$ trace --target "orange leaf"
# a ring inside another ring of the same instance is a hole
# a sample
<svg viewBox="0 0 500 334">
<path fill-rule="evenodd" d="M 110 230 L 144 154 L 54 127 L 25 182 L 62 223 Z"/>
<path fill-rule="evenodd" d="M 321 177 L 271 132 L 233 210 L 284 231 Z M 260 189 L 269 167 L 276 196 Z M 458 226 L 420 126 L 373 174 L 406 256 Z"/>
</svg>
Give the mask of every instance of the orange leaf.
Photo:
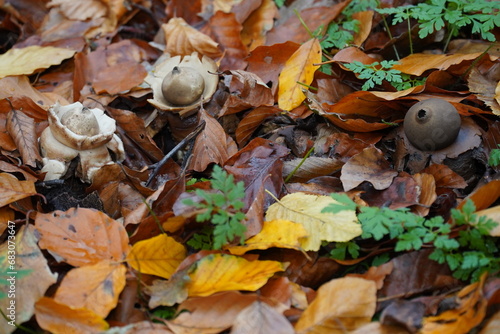
<svg viewBox="0 0 500 334">
<path fill-rule="evenodd" d="M 57 290 L 54 300 L 59 303 L 64 304 L 74 309 L 83 308 L 88 309 L 97 315 L 104 318 L 108 315 L 110 311 L 116 307 L 119 295 L 125 286 L 125 277 L 126 269 L 123 265 L 106 261 L 102 261 L 95 264 L 72 269 L 66 274 Z"/>
<path fill-rule="evenodd" d="M 35 124 L 34 119 L 21 112 L 14 109 L 9 112 L 7 120 L 7 129 L 14 140 L 23 160 L 24 163 L 35 168 L 37 161 L 42 161 L 42 157 L 40 155 L 38 141 L 35 130 Z"/>
<path fill-rule="evenodd" d="M 0 275 L 2 284 L 0 284 L 0 293 L 4 293 L 7 296 L 12 293 L 10 284 L 6 281 L 11 274 L 16 277 L 15 281 L 15 323 L 22 323 L 29 320 L 33 316 L 35 302 L 40 298 L 44 296 L 48 288 L 57 281 L 57 274 L 53 274 L 50 270 L 47 261 L 39 248 L 37 244 L 37 239 L 34 233 L 34 227 L 31 225 L 23 225 L 16 234 L 15 239 L 15 261 L 12 260 L 13 240 L 10 234 L 7 241 L 0 246 L 0 258 L 6 259 L 0 263 Z M 8 309 L 11 298 L 0 298 L 0 309 L 4 311 L 10 320 L 14 320 L 10 317 L 13 313 Z M 0 333 L 11 333 L 16 327 L 9 325 L 7 321 L 0 321 Z"/>
<path fill-rule="evenodd" d="M 300 46 L 298 50 L 289 58 L 284 67 L 279 78 L 278 104 L 281 109 L 289 111 L 300 105 L 306 97 L 302 90 L 306 88 L 301 84 L 310 85 L 313 79 L 315 71 L 319 68 L 319 65 L 313 65 L 321 62 L 321 47 L 318 40 L 314 38 Z"/>
<path fill-rule="evenodd" d="M 401 72 L 418 76 L 422 75 L 426 70 L 433 69 L 445 70 L 451 66 L 466 60 L 472 60 L 482 55 L 480 51 L 479 53 L 465 54 L 442 54 L 438 55 L 432 54 L 422 54 L 424 53 L 413 54 L 404 58 L 399 61 L 399 64 L 394 65 L 393 68 L 401 71 Z"/>
<path fill-rule="evenodd" d="M 186 250 L 184 246 L 165 234 L 161 234 L 149 239 L 140 241 L 134 244 L 127 258 L 129 265 L 141 273 L 154 275 L 168 279 L 169 279 L 186 256 Z"/>
<path fill-rule="evenodd" d="M 195 51 L 203 55 L 213 58 L 220 57 L 221 53 L 216 42 L 206 35 L 200 32 L 187 24 L 183 18 L 179 17 L 176 17 L 169 20 L 168 23 L 162 25 L 162 28 L 165 35 L 166 47 L 164 51 L 172 56 L 181 55 L 181 56 L 190 55 Z"/>
<path fill-rule="evenodd" d="M 37 194 L 33 181 L 20 181 L 14 176 L 10 174 L 6 173 L 0 173 L 0 208 L 16 201 Z"/>
<path fill-rule="evenodd" d="M 424 317 L 423 326 L 420 333 L 424 334 L 467 333 L 482 322 L 485 316 L 488 302 L 484 297 L 482 292 L 486 275 L 483 275 L 480 281 L 469 285 L 463 288 L 457 295 L 457 302 L 459 306 L 457 308 L 445 311 L 437 316 Z"/>
<path fill-rule="evenodd" d="M 334 279 L 324 284 L 318 289 L 316 297 L 306 310 L 302 314 L 295 327 L 298 334 L 307 333 L 344 333 L 355 329 L 365 324 L 370 322 L 375 312 L 376 304 L 376 285 L 374 281 L 367 280 L 355 277 L 343 277 L 345 278 Z"/>
<path fill-rule="evenodd" d="M 241 257 L 234 256 L 223 254 L 210 254 L 200 260 L 192 266 L 189 275 L 191 281 L 187 286 L 189 296 L 208 296 L 221 291 L 239 290 L 254 291 L 262 287 L 274 273 L 284 270 L 284 266 L 279 262 L 275 261 L 248 261 Z"/>
<path fill-rule="evenodd" d="M 53 298 L 43 297 L 35 304 L 35 314 L 38 325 L 42 328 L 54 334 L 68 334 L 91 333 L 95 333 L 107 330 L 109 326 L 106 321 L 91 311 L 86 309 L 73 309 L 66 305 L 58 303 Z"/>
<path fill-rule="evenodd" d="M 257 300 L 239 313 L 234 322 L 231 333 L 234 334 L 270 333 L 277 334 L 294 334 L 295 332 L 293 327 L 284 315 L 278 312 L 276 309 L 261 301 Z"/>
<path fill-rule="evenodd" d="M 241 37 L 244 44 L 248 47 L 250 51 L 259 46 L 264 45 L 266 32 L 273 27 L 274 22 L 274 18 L 279 14 L 275 2 L 272 0 L 263 0 L 261 5 L 243 22 L 243 29 L 241 33 Z"/>
<path fill-rule="evenodd" d="M 94 209 L 80 208 L 72 208 L 67 211 L 56 211 L 51 213 L 45 214 L 38 213 L 35 222 L 35 226 L 40 235 L 40 239 L 39 244 L 42 249 L 46 249 L 59 257 L 64 261 L 74 266 L 80 266 L 94 264 L 103 260 L 122 261 L 125 257 L 129 249 L 127 233 L 122 225 L 105 214 Z"/>
<path fill-rule="evenodd" d="M 308 234 L 306 230 L 302 224 L 280 219 L 273 220 L 264 222 L 262 229 L 258 234 L 248 239 L 243 246 L 231 246 L 226 249 L 231 253 L 237 255 L 241 255 L 250 250 L 263 249 L 268 249 L 273 247 L 282 248 L 287 248 L 301 250 L 301 244 L 300 239 L 305 238 Z"/>
</svg>

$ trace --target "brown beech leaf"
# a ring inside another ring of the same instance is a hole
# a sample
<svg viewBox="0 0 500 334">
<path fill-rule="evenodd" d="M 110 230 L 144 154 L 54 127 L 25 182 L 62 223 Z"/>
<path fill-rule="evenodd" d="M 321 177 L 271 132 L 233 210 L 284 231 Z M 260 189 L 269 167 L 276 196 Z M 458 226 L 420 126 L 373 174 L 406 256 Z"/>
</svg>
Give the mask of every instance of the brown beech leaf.
<svg viewBox="0 0 500 334">
<path fill-rule="evenodd" d="M 372 10 L 357 12 L 352 15 L 352 18 L 360 22 L 358 26 L 360 31 L 355 32 L 354 35 L 353 45 L 361 46 L 370 34 L 372 31 L 372 22 L 374 11 Z"/>
<path fill-rule="evenodd" d="M 212 58 L 218 58 L 221 54 L 218 44 L 205 34 L 188 25 L 184 19 L 180 17 L 176 17 L 170 19 L 167 23 L 162 25 L 162 28 L 165 35 L 166 47 L 164 51 L 172 56 L 181 55 L 181 56 L 190 55 L 195 51 L 202 55 L 205 55 Z"/>
<path fill-rule="evenodd" d="M 259 46 L 264 45 L 266 37 L 266 33 L 273 27 L 274 22 L 274 18 L 279 14 L 275 2 L 272 0 L 263 0 L 260 6 L 254 11 L 251 14 L 243 23 L 243 28 L 241 32 L 241 36 L 243 44 L 248 47 L 249 50 L 252 50 Z"/>
<path fill-rule="evenodd" d="M 58 100 L 62 104 L 67 102 L 69 104 L 64 98 L 51 96 L 49 94 L 40 92 L 32 86 L 27 76 L 17 76 L 13 77 L 7 77 L 0 80 L 0 99 L 4 99 L 9 98 L 15 110 L 22 110 L 27 115 L 37 120 L 47 120 L 47 113 L 45 110 L 47 109 Z M 4 104 L 6 105 L 9 111 L 11 108 L 9 103 Z"/>
<path fill-rule="evenodd" d="M 77 267 L 79 266 L 95 264 L 103 260 L 122 261 L 127 255 L 129 248 L 127 234 L 122 224 L 110 218 L 102 212 L 93 209 L 81 208 L 72 208 L 65 212 L 61 211 L 56 211 L 46 214 L 38 213 L 35 220 L 35 227 L 40 236 L 39 246 L 43 249 L 47 249 L 60 260 Z"/>
<path fill-rule="evenodd" d="M 298 334 L 307 333 L 343 333 L 354 330 L 370 322 L 372 317 L 375 313 L 376 303 L 376 285 L 373 281 L 355 277 L 345 277 L 332 280 L 324 284 L 318 289 L 316 297 L 308 307 L 302 314 L 295 326 L 295 328 Z"/>
<path fill-rule="evenodd" d="M 303 43 L 310 39 L 310 34 L 308 31 L 314 31 L 321 26 L 325 27 L 339 15 L 342 11 L 352 0 L 347 0 L 331 6 L 324 6 L 302 9 L 298 15 L 293 12 L 285 22 L 276 26 L 267 34 L 266 45 L 271 45 L 288 41 L 293 41 L 297 43 Z M 305 28 L 301 21 L 306 22 L 308 29 Z M 292 12 L 294 8 L 290 7 L 289 11 Z"/>
<path fill-rule="evenodd" d="M 19 230 L 15 236 L 15 241 L 9 237 L 0 247 L 0 256 L 5 259 L 0 265 L 3 280 L 9 278 L 8 274 L 14 272 L 20 274 L 16 277 L 15 284 L 15 319 L 16 323 L 21 323 L 29 320 L 33 316 L 35 302 L 39 299 L 44 296 L 48 288 L 57 281 L 57 275 L 51 272 L 46 259 L 37 245 L 37 241 L 32 225 L 23 225 Z M 0 331 L 3 333 L 9 333 L 15 328 L 6 321 L 0 321 Z M 8 309 L 11 298 L 2 298 L 0 301 L 0 307 L 8 314 Z M 12 259 L 12 253 L 8 253 L 12 248 L 10 241 L 15 243 L 15 264 L 10 267 L 8 259 Z M 9 295 L 10 284 L 1 284 L 0 290 L 5 296 Z M 26 271 L 24 275 L 20 273 Z"/>
<path fill-rule="evenodd" d="M 249 334 L 262 333 L 285 334 L 294 334 L 295 332 L 293 327 L 286 317 L 279 313 L 276 309 L 261 301 L 257 300 L 241 311 L 236 318 L 233 324 L 231 334 Z"/>
<path fill-rule="evenodd" d="M 7 206 L 3 206 L 5 207 L 0 207 L 0 234 L 3 234 L 6 229 L 7 229 L 9 221 L 13 221 L 15 217 L 15 211 L 9 207 Z"/>
<path fill-rule="evenodd" d="M 106 93 L 113 94 L 117 94 L 131 89 L 141 84 L 148 73 L 141 63 L 145 57 L 144 52 L 135 44 L 128 40 L 124 40 L 108 45 L 99 47 L 94 51 L 87 54 L 79 53 L 75 56 L 74 99 L 80 99 L 89 95 L 94 91 L 98 94 Z"/>
<path fill-rule="evenodd" d="M 24 163 L 32 167 L 36 167 L 36 161 L 40 162 L 42 158 L 39 151 L 38 138 L 35 131 L 35 123 L 33 118 L 29 117 L 20 111 L 14 109 L 9 112 L 7 120 L 7 129 L 14 140 L 23 160 Z"/>
<path fill-rule="evenodd" d="M 368 269 L 369 270 L 362 274 L 347 274 L 346 277 L 358 277 L 374 281 L 376 284 L 377 289 L 381 289 L 384 283 L 384 279 L 392 272 L 393 268 L 393 262 L 388 262 L 378 266 L 373 266 Z"/>
<path fill-rule="evenodd" d="M 353 331 L 349 333 L 352 334 L 408 334 L 409 332 L 405 329 L 399 326 L 394 326 L 381 324 L 380 322 L 371 322 Z"/>
<path fill-rule="evenodd" d="M 248 54 L 247 48 L 242 42 L 240 34 L 242 27 L 240 23 L 236 19 L 234 13 L 225 13 L 221 11 L 217 11 L 210 19 L 206 27 L 210 29 L 210 34 L 223 50 L 224 55 L 219 66 L 220 70 L 234 69 L 233 70 L 243 69 L 248 65 L 244 59 Z"/>
<path fill-rule="evenodd" d="M 128 110 L 112 108 L 108 106 L 106 109 L 112 116 L 120 127 L 126 132 L 127 136 L 131 138 L 143 151 L 155 161 L 158 161 L 162 159 L 164 155 L 162 151 L 157 146 L 153 139 L 149 136 L 144 123 L 144 120 L 139 117 L 133 112 Z"/>
<path fill-rule="evenodd" d="M 495 115 L 500 115 L 500 103 L 498 97 L 497 87 L 498 81 L 493 80 L 482 73 L 475 67 L 471 71 L 471 72 L 468 78 L 468 83 L 469 89 L 471 93 L 475 93 L 477 97 L 488 105 L 492 110 Z"/>
<path fill-rule="evenodd" d="M 263 225 L 264 209 L 264 200 L 266 195 L 264 186 L 262 185 L 258 192 L 256 193 L 255 197 L 251 203 L 247 212 L 246 213 L 246 219 L 244 223 L 245 227 L 246 225 L 245 238 L 246 239 L 255 235 L 261 231 Z"/>
<path fill-rule="evenodd" d="M 184 328 L 191 330 L 192 332 L 203 333 L 219 333 L 230 327 L 234 323 L 235 319 L 240 312 L 258 299 L 257 295 L 253 294 L 242 294 L 236 291 L 229 291 L 220 293 L 206 297 L 191 297 L 179 305 L 179 309 L 187 310 L 183 312 L 173 320 L 166 322 L 175 333 L 188 333 L 183 331 Z"/>
<path fill-rule="evenodd" d="M 461 209 L 468 199 L 473 200 L 477 210 L 482 210 L 487 208 L 495 202 L 500 196 L 500 180 L 493 180 L 489 182 L 478 187 L 461 202 L 457 207 L 457 209 Z"/>
<path fill-rule="evenodd" d="M 199 111 L 200 122 L 205 122 L 204 128 L 195 140 L 193 151 L 193 159 L 191 160 L 189 168 L 200 172 L 205 170 L 209 164 L 214 163 L 223 165 L 230 156 L 237 150 L 236 145 L 232 139 L 228 137 L 224 130 L 218 121 L 204 110 L 203 109 Z"/>
<path fill-rule="evenodd" d="M 467 187 L 467 184 L 463 178 L 448 167 L 448 166 L 440 164 L 433 164 L 421 171 L 421 172 L 433 175 L 436 183 L 436 187 L 455 188 L 463 189 L 463 188 Z"/>
<path fill-rule="evenodd" d="M 290 180 L 292 182 L 305 182 L 316 177 L 329 175 L 340 170 L 343 164 L 343 162 L 334 158 L 313 157 L 309 157 L 305 159 L 306 160 L 298 158 L 284 162 L 283 171 L 283 176 L 288 177 L 293 171 L 293 175 Z M 301 164 L 299 168 L 295 168 Z"/>
<path fill-rule="evenodd" d="M 16 177 L 11 174 L 5 173 L 0 173 L 0 208 L 18 200 L 35 195 L 37 193 L 34 184 L 34 180 L 24 181 L 19 181 Z"/>
<path fill-rule="evenodd" d="M 391 209 L 395 209 L 407 207 L 418 204 L 419 190 L 417 182 L 412 176 L 405 175 L 395 177 L 389 187 L 381 191 L 375 191 L 373 195 L 366 198 L 366 202 L 371 206 L 386 206 Z"/>
<path fill-rule="evenodd" d="M 275 96 L 278 88 L 278 78 L 286 62 L 298 49 L 300 45 L 291 41 L 287 41 L 287 42 L 270 46 L 260 46 L 253 50 L 247 60 L 248 64 L 247 71 L 254 73 L 262 79 L 262 81 L 271 86 L 273 94 Z"/>
<path fill-rule="evenodd" d="M 42 328 L 52 333 L 97 333 L 107 330 L 109 327 L 108 323 L 101 317 L 100 317 L 91 311 L 83 308 L 79 309 L 72 308 L 66 305 L 57 302 L 53 299 L 48 297 L 42 297 L 35 305 L 35 314 L 37 323 Z"/>
<path fill-rule="evenodd" d="M 260 138 L 256 138 L 228 160 L 223 167 L 235 176 L 235 182 L 243 181 L 245 185 L 245 197 L 244 202 L 247 209 L 256 197 L 262 186 L 267 190 L 277 196 L 280 194 L 283 181 L 282 174 L 283 158 L 288 154 L 288 150 L 283 146 L 274 143 L 268 140 Z M 269 205 L 272 199 L 270 195 L 266 195 L 265 208 Z"/>
<path fill-rule="evenodd" d="M 374 147 L 369 147 L 352 157 L 349 161 L 346 162 L 342 168 L 340 180 L 341 179 L 345 191 L 349 191 L 365 181 L 371 182 L 375 189 L 380 190 L 388 188 L 397 174 L 395 170 L 391 169 L 388 161 L 384 157 L 383 152 Z"/>
<path fill-rule="evenodd" d="M 251 111 L 243 117 L 243 119 L 239 122 L 237 127 L 235 133 L 236 140 L 239 146 L 245 145 L 250 139 L 255 130 L 261 125 L 263 121 L 282 112 L 282 110 L 276 107 L 272 106 L 260 106 Z"/>
<path fill-rule="evenodd" d="M 412 176 L 415 181 L 416 181 L 418 189 L 420 189 L 420 193 L 418 199 L 419 205 L 415 207 L 416 212 L 422 216 L 427 216 L 429 212 L 431 206 L 437 198 L 436 189 L 436 183 L 433 175 L 425 173 L 418 173 Z"/>
<path fill-rule="evenodd" d="M 12 173 L 21 173 L 26 180 L 33 181 L 37 181 L 40 179 L 39 178 L 35 176 L 31 169 L 28 168 L 30 167 L 22 166 L 17 166 L 4 161 L 0 161 L 0 171 Z"/>
<path fill-rule="evenodd" d="M 299 48 L 286 62 L 279 77 L 278 105 L 281 109 L 289 111 L 300 105 L 306 97 L 302 90 L 305 89 L 304 85 L 311 85 L 315 72 L 319 67 L 321 60 L 321 47 L 319 42 L 315 37 L 299 47 Z"/>
<path fill-rule="evenodd" d="M 224 73 L 224 81 L 228 86 L 230 95 L 226 100 L 219 114 L 221 116 L 236 113 L 243 110 L 246 110 L 252 107 L 266 106 L 270 107 L 274 105 L 274 98 L 271 89 L 256 75 L 250 72 L 239 70 L 235 70 Z"/>
<path fill-rule="evenodd" d="M 56 292 L 54 299 L 56 302 L 67 305 L 73 309 L 84 308 L 90 310 L 99 316 L 105 318 L 111 310 L 115 308 L 118 302 L 119 295 L 125 286 L 125 279 L 126 267 L 119 263 L 114 263 L 104 260 L 92 265 L 88 265 L 72 269 L 65 275 Z"/>
<path fill-rule="evenodd" d="M 405 73 L 420 76 L 427 70 L 432 69 L 436 69 L 443 70 L 447 69 L 451 66 L 467 60 L 473 60 L 482 55 L 479 51 L 478 53 L 466 54 L 425 54 L 421 53 L 413 54 L 401 59 L 398 64 L 394 65 L 393 68 Z"/>
</svg>

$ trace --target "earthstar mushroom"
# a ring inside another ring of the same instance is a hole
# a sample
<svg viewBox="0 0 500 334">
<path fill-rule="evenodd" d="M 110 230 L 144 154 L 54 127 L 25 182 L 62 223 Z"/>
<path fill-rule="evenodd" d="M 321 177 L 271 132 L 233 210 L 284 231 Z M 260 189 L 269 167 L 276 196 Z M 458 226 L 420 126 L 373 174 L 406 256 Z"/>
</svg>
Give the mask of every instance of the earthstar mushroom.
<svg viewBox="0 0 500 334">
<path fill-rule="evenodd" d="M 40 137 L 40 144 L 44 166 L 41 171 L 46 173 L 45 180 L 60 179 L 65 173 L 70 161 L 79 156 L 80 159 L 78 173 L 82 180 L 90 183 L 96 171 L 105 165 L 115 163 L 109 151 L 113 152 L 115 156 L 115 161 L 123 161 L 125 157 L 124 147 L 120 138 L 114 133 L 116 129 L 115 120 L 104 114 L 103 110 L 96 108 L 91 109 L 84 107 L 79 101 L 69 105 L 63 106 L 57 103 L 49 108 L 48 113 L 49 126 L 43 131 Z"/>
<path fill-rule="evenodd" d="M 203 103 L 209 100 L 217 89 L 219 78 L 217 74 L 218 69 L 216 63 L 211 59 L 205 56 L 199 58 L 197 51 L 184 57 L 178 56 L 168 58 L 156 65 L 154 71 L 145 80 L 151 87 L 153 91 L 153 99 L 147 99 L 151 104 L 160 110 L 178 113 L 182 117 L 186 117 L 196 113 L 198 107 Z"/>
<path fill-rule="evenodd" d="M 404 120 L 404 131 L 407 138 L 411 144 L 420 150 L 425 151 L 434 151 L 442 149 L 452 144 L 456 139 L 459 133 L 461 125 L 461 119 L 459 114 L 455 107 L 450 103 L 444 100 L 437 98 L 431 98 L 414 104 L 408 111 Z"/>
</svg>

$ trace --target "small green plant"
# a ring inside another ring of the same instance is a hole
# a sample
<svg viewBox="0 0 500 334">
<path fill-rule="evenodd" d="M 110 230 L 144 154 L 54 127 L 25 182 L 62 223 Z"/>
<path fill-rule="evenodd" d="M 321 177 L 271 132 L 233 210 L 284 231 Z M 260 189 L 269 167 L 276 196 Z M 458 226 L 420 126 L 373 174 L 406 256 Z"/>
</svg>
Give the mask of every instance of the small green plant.
<svg viewBox="0 0 500 334">
<path fill-rule="evenodd" d="M 322 211 L 336 213 L 340 211 L 358 209 L 358 219 L 362 226 L 363 233 L 358 240 L 337 244 L 330 254 L 333 258 L 344 259 L 348 253 L 353 258 L 359 257 L 360 248 L 357 242 L 362 240 L 371 239 L 378 241 L 384 238 L 394 239 L 396 241 L 394 251 L 399 252 L 417 250 L 421 249 L 424 245 L 432 245 L 434 249 L 429 258 L 440 263 L 446 263 L 453 272 L 454 277 L 464 280 L 477 280 L 483 272 L 490 272 L 497 273 L 500 269 L 499 249 L 496 245 L 497 239 L 489 235 L 490 231 L 498 224 L 492 220 L 475 214 L 475 206 L 473 202 L 468 200 L 461 210 L 452 209 L 452 224 L 448 223 L 440 216 L 426 219 L 410 212 L 407 208 L 394 210 L 384 207 L 358 207 L 346 194 L 332 194 L 332 197 L 340 204 L 331 204 Z M 452 237 L 452 231 L 458 236 Z"/>
<path fill-rule="evenodd" d="M 480 34 L 483 39 L 490 41 L 495 41 L 495 36 L 490 30 L 500 26 L 500 21 L 498 18 L 498 12 L 500 9 L 500 4 L 498 1 L 476 0 L 430 0 L 416 5 L 377 9 L 375 10 L 381 14 L 392 15 L 392 24 L 400 23 L 406 20 L 410 26 L 410 19 L 416 19 L 419 25 L 419 37 L 422 39 L 436 31 L 446 27 L 448 34 L 444 48 L 445 52 L 452 37 L 457 36 L 460 30 L 465 27 L 470 26 L 472 34 Z"/>
<path fill-rule="evenodd" d="M 490 153 L 488 162 L 490 166 L 496 167 L 496 166 L 500 165 L 500 150 L 500 145 L 498 145 L 499 148 L 495 149 L 492 149 Z"/>
<path fill-rule="evenodd" d="M 283 7 L 286 1 L 287 0 L 274 0 L 275 3 L 278 8 L 279 8 Z"/>
<path fill-rule="evenodd" d="M 398 90 L 402 90 L 410 88 L 424 83 L 425 79 L 412 79 L 411 76 L 393 68 L 397 61 L 390 60 L 390 61 L 385 60 L 380 62 L 375 62 L 371 64 L 364 64 L 358 61 L 354 61 L 351 63 L 344 64 L 345 67 L 357 74 L 359 79 L 366 79 L 366 82 L 362 85 L 362 90 L 368 90 L 373 88 L 377 85 L 381 85 L 384 80 L 390 83 L 395 88 Z"/>
<path fill-rule="evenodd" d="M 196 234 L 188 241 L 188 245 L 196 249 L 219 249 L 224 245 L 240 237 L 242 243 L 246 228 L 242 223 L 245 218 L 245 214 L 241 210 L 245 204 L 241 200 L 245 195 L 243 182 L 234 183 L 234 176 L 223 170 L 220 166 L 215 165 L 211 177 L 211 181 L 212 191 L 208 191 L 196 189 L 195 193 L 203 200 L 197 203 L 190 199 L 183 200 L 183 203 L 203 210 L 196 217 L 196 222 L 210 222 L 211 226 L 206 226 L 201 232 Z"/>
</svg>

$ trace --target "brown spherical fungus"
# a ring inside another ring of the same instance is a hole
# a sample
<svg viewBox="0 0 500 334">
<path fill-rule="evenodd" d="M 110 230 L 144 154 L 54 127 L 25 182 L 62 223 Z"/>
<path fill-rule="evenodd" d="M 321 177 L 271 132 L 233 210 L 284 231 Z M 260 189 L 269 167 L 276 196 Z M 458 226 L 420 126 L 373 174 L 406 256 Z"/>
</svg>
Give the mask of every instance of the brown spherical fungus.
<svg viewBox="0 0 500 334">
<path fill-rule="evenodd" d="M 186 106 L 196 102 L 201 99 L 205 86 L 205 81 L 201 74 L 196 70 L 190 67 L 184 67 L 176 66 L 164 77 L 162 84 L 162 93 L 165 99 L 173 105 Z"/>
<path fill-rule="evenodd" d="M 404 120 L 404 131 L 407 138 L 411 144 L 420 150 L 425 151 L 434 151 L 442 149 L 452 144 L 456 139 L 459 133 L 461 125 L 461 119 L 459 114 L 455 107 L 450 103 L 444 100 L 437 98 L 431 98 L 414 104 L 408 111 Z"/>
</svg>

